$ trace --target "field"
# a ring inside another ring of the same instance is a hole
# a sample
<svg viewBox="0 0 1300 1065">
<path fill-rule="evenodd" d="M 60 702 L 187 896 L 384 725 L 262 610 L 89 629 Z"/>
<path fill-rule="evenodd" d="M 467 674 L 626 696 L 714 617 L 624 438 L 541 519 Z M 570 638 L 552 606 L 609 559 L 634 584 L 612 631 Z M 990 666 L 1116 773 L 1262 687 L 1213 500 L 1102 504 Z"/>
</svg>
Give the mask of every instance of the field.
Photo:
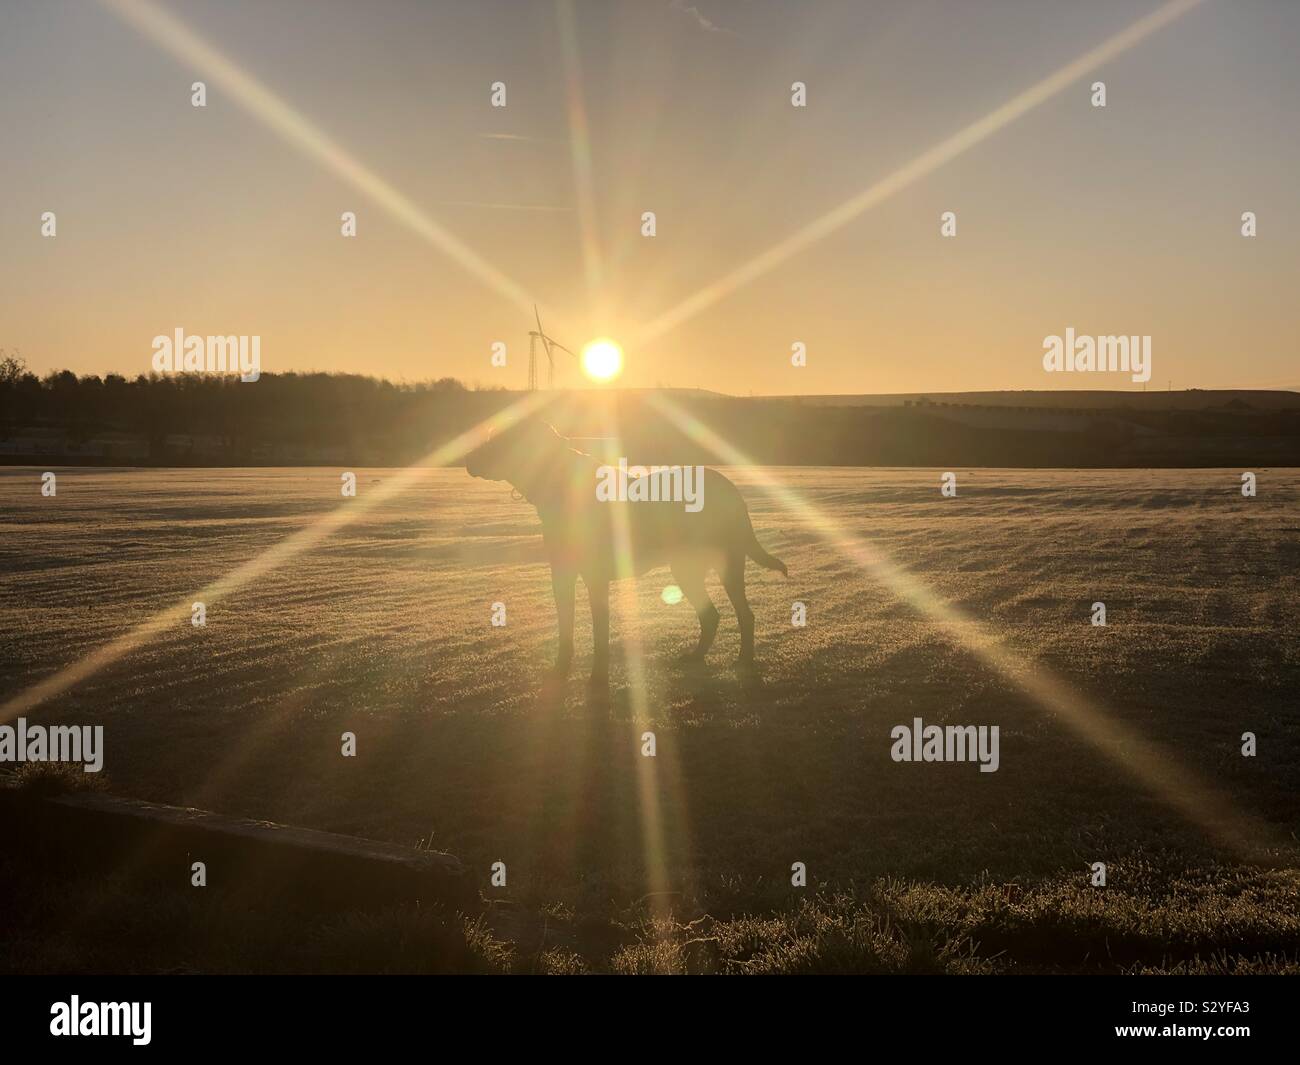
<svg viewBox="0 0 1300 1065">
<path fill-rule="evenodd" d="M 0 469 L 0 703 L 93 653 L 156 612 L 183 605 L 182 615 L 26 714 L 33 721 L 105 725 L 108 786 L 118 794 L 431 847 L 456 854 L 480 875 L 486 915 L 461 929 L 477 965 L 521 971 L 1024 971 L 1275 971 L 1300 969 L 1300 892 L 1295 833 L 1300 827 L 1300 470 L 1259 470 L 1259 496 L 1243 498 L 1239 471 L 957 470 L 958 497 L 942 498 L 937 469 L 727 469 L 748 498 L 760 541 L 789 565 L 790 579 L 749 566 L 750 599 L 757 616 L 759 677 L 736 672 L 737 628 L 721 587 L 710 587 L 724 620 L 707 669 L 682 664 L 698 630 L 691 607 L 663 601 L 668 571 L 655 571 L 616 596 L 610 690 L 589 689 L 590 627 L 580 589 L 577 670 L 563 689 L 542 683 L 555 649 L 554 613 L 535 512 L 501 485 L 472 480 L 461 469 L 427 469 L 397 490 L 398 470 L 358 470 L 358 497 L 341 499 L 336 469 L 59 470 L 57 496 L 42 497 L 37 469 Z M 52 934 L 32 937 L 6 961 L 11 968 L 284 967 L 246 941 L 235 955 L 200 945 L 178 962 L 162 944 L 130 957 Z M 891 728 L 923 722 L 1000 726 L 1000 768 L 891 760 Z M 353 917 L 347 968 L 424 968 L 417 917 Z M 190 606 L 211 583 L 258 556 L 277 563 L 207 597 L 206 626 L 190 625 Z M 353 519 L 299 551 L 265 552 L 337 512 Z M 59 914 L 13 899 L 31 921 L 56 926 Z M 125 894 L 115 902 L 121 922 L 142 921 Z M 342 732 L 357 734 L 357 758 L 340 757 Z M 793 862 L 806 863 L 808 887 L 791 886 Z M 496 861 L 509 870 L 505 888 L 488 883 Z M 1089 884 L 1094 862 L 1106 863 L 1106 887 Z M 1105 602 L 1107 626 L 1089 624 L 1094 602 Z M 1242 757 L 1243 732 L 1256 734 L 1256 756 Z M 806 604 L 807 626 L 792 625 L 794 602 Z M 655 733 L 656 757 L 642 756 L 644 732 Z"/>
</svg>

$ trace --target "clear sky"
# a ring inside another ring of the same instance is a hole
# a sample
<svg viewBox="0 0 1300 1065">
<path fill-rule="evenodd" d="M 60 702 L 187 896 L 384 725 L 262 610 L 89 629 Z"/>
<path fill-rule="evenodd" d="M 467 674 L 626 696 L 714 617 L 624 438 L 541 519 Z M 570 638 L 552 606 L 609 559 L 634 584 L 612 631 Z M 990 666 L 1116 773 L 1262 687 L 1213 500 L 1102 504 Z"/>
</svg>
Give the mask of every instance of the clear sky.
<svg viewBox="0 0 1300 1065">
<path fill-rule="evenodd" d="M 1162 6 L 1158 0 L 897 0 L 623 0 L 426 2 L 315 0 L 0 0 L 0 348 L 19 351 L 36 371 L 148 373 L 154 335 L 171 333 L 260 335 L 263 370 L 357 371 L 413 381 L 444 376 L 522 388 L 532 301 L 541 303 L 549 330 L 572 348 L 603 333 L 626 346 L 625 385 L 695 386 L 735 393 L 835 393 L 1141 386 L 1124 377 L 1043 372 L 1043 337 L 1062 333 L 1151 335 L 1154 388 L 1300 386 L 1295 320 L 1300 249 L 1300 4 L 1287 0 L 1205 0 L 932 167 L 908 171 L 867 205 L 783 248 L 789 238 Z M 358 237 L 340 236 L 340 214 L 358 213 Z M 1240 236 L 1242 211 L 1257 213 L 1258 237 Z M 508 367 L 490 366 L 492 342 L 508 344 Z M 191 82 L 207 82 L 207 108 L 191 106 Z M 941 212 L 957 212 L 957 236 L 940 236 Z M 791 106 L 793 81 L 807 83 L 807 107 Z M 1092 82 L 1106 82 L 1107 107 L 1092 107 Z M 790 365 L 793 342 L 807 344 L 807 367 Z M 657 235 L 641 236 L 642 212 L 656 212 Z M 41 236 L 44 211 L 57 214 L 57 237 Z M 506 83 L 506 107 L 490 105 L 494 81 Z M 559 382 L 583 382 L 570 362 Z"/>
</svg>

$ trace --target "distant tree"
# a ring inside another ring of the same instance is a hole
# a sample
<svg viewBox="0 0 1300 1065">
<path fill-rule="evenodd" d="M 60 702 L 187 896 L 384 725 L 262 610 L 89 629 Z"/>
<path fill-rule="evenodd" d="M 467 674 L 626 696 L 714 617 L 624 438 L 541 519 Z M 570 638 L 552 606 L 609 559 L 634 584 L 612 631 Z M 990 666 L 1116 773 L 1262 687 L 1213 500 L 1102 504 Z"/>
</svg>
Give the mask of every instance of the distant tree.
<svg viewBox="0 0 1300 1065">
<path fill-rule="evenodd" d="M 25 361 L 21 355 L 15 352 L 9 353 L 0 348 L 0 436 L 9 437 L 8 423 L 11 413 L 19 410 L 18 388 L 29 375 Z"/>
<path fill-rule="evenodd" d="M 27 365 L 23 357 L 16 352 L 9 353 L 0 348 L 0 387 L 13 387 L 27 372 Z"/>
</svg>

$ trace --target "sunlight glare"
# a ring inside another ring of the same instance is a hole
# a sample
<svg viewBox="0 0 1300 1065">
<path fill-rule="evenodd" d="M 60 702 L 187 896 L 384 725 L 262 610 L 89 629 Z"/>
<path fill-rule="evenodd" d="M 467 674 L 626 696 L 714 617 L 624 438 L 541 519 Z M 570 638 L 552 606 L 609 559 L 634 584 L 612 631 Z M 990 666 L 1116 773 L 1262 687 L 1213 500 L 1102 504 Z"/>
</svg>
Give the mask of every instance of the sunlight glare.
<svg viewBox="0 0 1300 1065">
<path fill-rule="evenodd" d="M 589 342 L 582 350 L 581 362 L 584 373 L 590 378 L 597 381 L 609 381 L 619 376 L 623 368 L 623 353 L 621 347 L 611 339 L 601 338 Z"/>
</svg>

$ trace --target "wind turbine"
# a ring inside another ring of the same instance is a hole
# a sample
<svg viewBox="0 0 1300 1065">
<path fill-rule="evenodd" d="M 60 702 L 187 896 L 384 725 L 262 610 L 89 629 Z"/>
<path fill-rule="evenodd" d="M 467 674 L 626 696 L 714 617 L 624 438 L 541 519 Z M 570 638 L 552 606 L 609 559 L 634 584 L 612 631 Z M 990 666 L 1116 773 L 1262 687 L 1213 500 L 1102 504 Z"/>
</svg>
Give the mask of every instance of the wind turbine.
<svg viewBox="0 0 1300 1065">
<path fill-rule="evenodd" d="M 542 328 L 539 311 L 535 303 L 534 308 L 537 330 L 529 332 L 530 344 L 528 379 L 528 387 L 531 392 L 538 389 L 537 371 L 537 358 L 536 351 L 539 341 L 548 359 L 548 389 L 553 387 L 554 373 L 553 349 L 557 349 L 577 358 L 576 354 L 547 335 Z"/>
</svg>

